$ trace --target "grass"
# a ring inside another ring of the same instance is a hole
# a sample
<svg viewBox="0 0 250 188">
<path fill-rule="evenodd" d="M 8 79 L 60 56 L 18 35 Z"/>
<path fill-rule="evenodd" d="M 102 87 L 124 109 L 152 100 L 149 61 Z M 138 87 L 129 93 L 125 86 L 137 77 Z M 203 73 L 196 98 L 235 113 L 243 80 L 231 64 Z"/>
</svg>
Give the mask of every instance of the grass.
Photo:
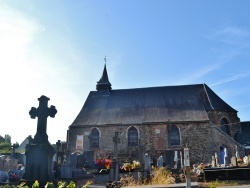
<svg viewBox="0 0 250 188">
<path fill-rule="evenodd" d="M 130 175 L 126 175 L 122 177 L 121 177 L 120 181 L 121 185 L 121 187 L 128 186 L 148 185 L 165 185 L 170 184 L 175 182 L 175 179 L 171 172 L 166 169 L 162 167 L 160 168 L 155 168 L 151 173 L 149 179 L 141 181 L 140 180 L 136 180 Z"/>
<path fill-rule="evenodd" d="M 217 180 L 215 181 L 209 182 L 205 184 L 199 186 L 199 187 L 206 188 L 215 188 L 223 186 L 237 186 L 238 184 L 237 182 L 225 181 L 221 181 Z"/>
</svg>

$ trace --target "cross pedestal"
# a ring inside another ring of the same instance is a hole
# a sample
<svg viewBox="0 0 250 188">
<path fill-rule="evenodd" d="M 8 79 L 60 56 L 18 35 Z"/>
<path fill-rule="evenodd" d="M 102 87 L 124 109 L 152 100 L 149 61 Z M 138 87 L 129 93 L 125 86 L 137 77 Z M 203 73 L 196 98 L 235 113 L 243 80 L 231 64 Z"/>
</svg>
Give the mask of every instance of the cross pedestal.
<svg viewBox="0 0 250 188">
<path fill-rule="evenodd" d="M 33 181 L 37 180 L 40 182 L 54 181 L 53 168 L 53 156 L 56 152 L 48 140 L 48 136 L 46 132 L 47 122 L 47 116 L 54 117 L 57 112 L 54 105 L 49 108 L 47 106 L 50 99 L 45 96 L 40 96 L 42 97 L 38 98 L 39 104 L 38 108 L 32 107 L 29 113 L 32 119 L 38 118 L 37 125 L 37 132 L 32 143 L 30 143 L 25 153 L 26 157 L 26 164 L 25 173 L 23 176 L 24 179 L 28 181 Z"/>
</svg>

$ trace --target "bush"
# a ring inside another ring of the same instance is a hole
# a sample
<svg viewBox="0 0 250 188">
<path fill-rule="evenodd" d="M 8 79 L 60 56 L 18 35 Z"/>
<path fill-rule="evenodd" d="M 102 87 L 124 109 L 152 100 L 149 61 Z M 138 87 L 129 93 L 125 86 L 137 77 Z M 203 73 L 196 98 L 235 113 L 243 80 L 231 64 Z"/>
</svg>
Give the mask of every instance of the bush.
<svg viewBox="0 0 250 188">
<path fill-rule="evenodd" d="M 152 170 L 150 177 L 148 180 L 143 180 L 143 182 L 139 181 L 139 180 L 137 181 L 134 179 L 132 175 L 126 175 L 122 177 L 121 177 L 120 181 L 121 187 L 128 186 L 148 185 L 161 185 L 159 184 L 165 185 L 173 183 L 175 183 L 175 179 L 171 172 L 163 167 L 159 168 L 156 168 Z"/>
</svg>

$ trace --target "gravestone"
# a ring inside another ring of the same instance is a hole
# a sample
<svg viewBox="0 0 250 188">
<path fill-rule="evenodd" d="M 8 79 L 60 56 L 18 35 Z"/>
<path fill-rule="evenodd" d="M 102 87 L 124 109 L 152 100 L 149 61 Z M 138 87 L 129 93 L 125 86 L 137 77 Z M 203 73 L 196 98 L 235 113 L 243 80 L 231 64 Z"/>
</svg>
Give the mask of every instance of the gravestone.
<svg viewBox="0 0 250 188">
<path fill-rule="evenodd" d="M 143 168 L 144 165 L 144 160 L 145 150 L 144 146 L 139 146 L 137 150 L 137 158 Z"/>
<path fill-rule="evenodd" d="M 212 167 L 215 167 L 216 165 L 216 161 L 214 156 L 212 156 Z"/>
<path fill-rule="evenodd" d="M 224 148 L 224 165 L 227 166 L 228 164 L 228 155 L 227 148 Z"/>
<path fill-rule="evenodd" d="M 180 151 L 180 161 L 181 165 L 180 163 L 181 169 L 183 169 L 183 160 L 182 151 Z"/>
<path fill-rule="evenodd" d="M 218 167 L 219 165 L 217 152 L 215 152 L 215 166 Z"/>
<path fill-rule="evenodd" d="M 25 154 L 26 156 L 26 165 L 25 172 L 23 176 L 24 180 L 33 181 L 37 180 L 41 182 L 54 181 L 53 168 L 53 156 L 56 152 L 48 140 L 48 136 L 46 132 L 47 124 L 47 117 L 49 116 L 53 118 L 57 112 L 54 105 L 49 108 L 47 106 L 50 99 L 45 96 L 40 96 L 42 97 L 38 98 L 39 104 L 38 108 L 32 107 L 29 113 L 32 119 L 38 118 L 37 125 L 37 131 L 33 141 L 27 145 Z"/>
<path fill-rule="evenodd" d="M 178 151 L 175 151 L 174 156 L 174 168 L 177 169 L 178 161 Z"/>
<path fill-rule="evenodd" d="M 163 157 L 161 155 L 157 160 L 157 167 L 163 167 Z"/>
<path fill-rule="evenodd" d="M 231 163 L 233 166 L 237 166 L 237 164 L 236 157 L 234 155 L 231 159 Z"/>
<path fill-rule="evenodd" d="M 77 163 L 77 157 L 80 155 L 76 153 L 72 153 L 70 156 L 69 164 L 73 167 L 77 168 L 76 167 Z"/>
<path fill-rule="evenodd" d="M 94 151 L 84 151 L 84 153 L 78 156 L 77 159 L 77 163 L 76 167 L 79 168 L 94 168 L 95 166 L 94 155 Z"/>
<path fill-rule="evenodd" d="M 60 178 L 63 179 L 71 179 L 73 176 L 73 172 L 75 169 L 75 167 L 73 167 L 68 164 L 62 164 L 61 167 Z"/>
<path fill-rule="evenodd" d="M 24 165 L 22 166 L 26 166 L 26 158 L 25 153 L 21 153 L 19 156 L 19 158 L 18 163 Z"/>
<path fill-rule="evenodd" d="M 69 179 L 73 178 L 73 171 L 77 170 L 76 169 L 77 162 L 77 158 L 79 154 L 75 153 L 71 153 L 73 154 L 68 154 L 67 158 L 66 159 L 66 164 L 62 164 L 61 167 L 61 179 Z"/>
<path fill-rule="evenodd" d="M 170 149 L 166 149 L 165 152 L 165 163 L 167 167 L 173 168 L 174 166 L 174 159 L 173 161 L 174 157 L 174 150 Z"/>
<path fill-rule="evenodd" d="M 13 158 L 15 158 L 15 151 L 19 146 L 19 144 L 14 144 L 10 147 L 12 147 L 12 151 L 11 156 Z"/>
<path fill-rule="evenodd" d="M 148 154 L 147 152 L 144 156 L 144 164 L 145 162 L 144 169 L 146 171 L 150 171 L 151 169 L 151 159 L 149 155 Z"/>
</svg>

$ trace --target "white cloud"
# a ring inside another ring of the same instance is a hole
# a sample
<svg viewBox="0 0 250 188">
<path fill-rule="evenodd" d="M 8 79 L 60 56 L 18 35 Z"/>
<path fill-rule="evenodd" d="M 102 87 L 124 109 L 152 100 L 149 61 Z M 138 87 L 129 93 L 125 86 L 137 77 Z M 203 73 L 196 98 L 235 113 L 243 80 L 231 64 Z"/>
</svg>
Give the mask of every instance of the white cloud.
<svg viewBox="0 0 250 188">
<path fill-rule="evenodd" d="M 216 30 L 214 31 L 216 36 L 221 37 L 219 36 L 223 36 L 227 35 L 225 36 L 236 37 L 248 37 L 250 36 L 250 32 L 239 27 L 229 26 L 224 28 L 223 28 L 219 30 Z"/>
<path fill-rule="evenodd" d="M 245 73 L 243 73 L 235 75 L 232 76 L 224 79 L 212 84 L 209 85 L 212 86 L 213 86 L 222 84 L 234 81 L 245 77 L 249 76 L 249 72 Z"/>
<path fill-rule="evenodd" d="M 249 48 L 250 46 L 249 41 L 250 43 L 250 31 L 246 30 L 248 29 L 243 29 L 243 28 L 231 25 L 227 25 L 219 29 L 214 29 L 211 31 L 213 32 L 208 35 L 206 35 L 206 37 L 228 45 L 239 48 Z"/>
</svg>

